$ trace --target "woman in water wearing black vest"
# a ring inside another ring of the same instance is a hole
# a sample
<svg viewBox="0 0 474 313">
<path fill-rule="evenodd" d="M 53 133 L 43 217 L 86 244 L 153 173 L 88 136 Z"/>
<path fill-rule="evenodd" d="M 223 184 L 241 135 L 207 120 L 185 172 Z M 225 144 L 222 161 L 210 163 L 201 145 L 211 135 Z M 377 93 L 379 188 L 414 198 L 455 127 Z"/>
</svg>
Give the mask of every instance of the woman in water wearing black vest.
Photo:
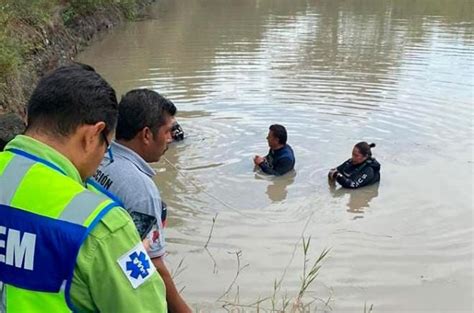
<svg viewBox="0 0 474 313">
<path fill-rule="evenodd" d="M 336 168 L 331 169 L 328 175 L 331 182 L 337 181 L 342 187 L 354 189 L 373 184 L 380 180 L 380 164 L 372 157 L 371 148 L 375 147 L 374 143 L 369 144 L 366 142 L 359 142 L 354 147 L 352 153 L 352 158 L 348 160 Z"/>
</svg>

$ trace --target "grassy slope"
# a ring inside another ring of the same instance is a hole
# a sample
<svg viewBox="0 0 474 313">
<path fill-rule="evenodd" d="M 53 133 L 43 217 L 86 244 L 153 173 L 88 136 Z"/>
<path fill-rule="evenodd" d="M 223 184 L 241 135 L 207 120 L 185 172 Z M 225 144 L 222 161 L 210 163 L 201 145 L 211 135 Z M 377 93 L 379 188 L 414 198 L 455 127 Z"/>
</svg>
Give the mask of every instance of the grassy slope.
<svg viewBox="0 0 474 313">
<path fill-rule="evenodd" d="M 130 19 L 136 15 L 140 5 L 152 1 L 142 0 L 0 0 L 0 113 L 11 111 L 21 113 L 24 103 L 37 79 L 44 72 L 61 63 L 57 60 L 62 52 L 64 57 L 74 54 L 69 46 L 75 41 L 73 37 L 81 37 L 81 33 L 77 31 L 91 16 L 96 16 L 102 12 L 102 17 L 113 14 Z M 61 51 L 51 51 L 56 49 Z M 86 40 L 91 38 L 82 38 Z"/>
</svg>

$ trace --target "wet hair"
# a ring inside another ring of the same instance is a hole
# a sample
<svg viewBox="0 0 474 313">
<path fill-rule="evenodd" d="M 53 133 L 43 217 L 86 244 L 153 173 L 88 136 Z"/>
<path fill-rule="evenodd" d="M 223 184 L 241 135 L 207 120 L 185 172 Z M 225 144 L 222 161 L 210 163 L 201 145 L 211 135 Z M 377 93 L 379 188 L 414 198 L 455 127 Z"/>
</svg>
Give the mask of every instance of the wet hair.
<svg viewBox="0 0 474 313">
<path fill-rule="evenodd" d="M 164 125 L 168 116 L 174 116 L 177 110 L 175 106 L 172 102 L 156 92 L 148 89 L 134 89 L 123 96 L 119 104 L 119 114 L 116 132 L 116 139 L 129 140 L 133 139 L 144 127 L 149 127 L 154 135 L 158 132 L 159 128 Z"/>
<path fill-rule="evenodd" d="M 104 131 L 106 135 L 115 128 L 118 112 L 118 105 L 115 91 L 90 65 L 75 63 L 70 65 L 60 67 L 48 74 L 39 81 L 29 100 L 27 108 L 27 130 L 33 130 L 52 135 L 66 137 L 73 133 L 81 125 L 92 125 L 102 121 L 107 125 Z"/>
<path fill-rule="evenodd" d="M 376 147 L 375 143 L 368 144 L 367 142 L 360 142 L 355 145 L 355 146 L 361 154 L 365 157 L 372 157 L 371 147 L 372 148 Z"/>
<path fill-rule="evenodd" d="M 287 132 L 284 126 L 278 124 L 274 124 L 270 126 L 269 129 L 276 138 L 278 138 L 279 143 L 284 145 L 287 141 Z"/>
</svg>

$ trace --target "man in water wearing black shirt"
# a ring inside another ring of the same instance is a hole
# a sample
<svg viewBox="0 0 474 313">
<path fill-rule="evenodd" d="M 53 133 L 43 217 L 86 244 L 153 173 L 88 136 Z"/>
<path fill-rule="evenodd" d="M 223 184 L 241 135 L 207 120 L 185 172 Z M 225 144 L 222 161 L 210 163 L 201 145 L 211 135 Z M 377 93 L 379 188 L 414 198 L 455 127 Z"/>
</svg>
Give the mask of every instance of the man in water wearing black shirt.
<svg viewBox="0 0 474 313">
<path fill-rule="evenodd" d="M 292 170 L 295 164 L 295 159 L 293 150 L 287 143 L 287 133 L 285 127 L 281 125 L 276 124 L 269 126 L 269 132 L 267 138 L 268 144 L 270 148 L 268 155 L 264 157 L 257 155 L 254 158 L 254 164 L 259 167 L 264 173 L 272 175 L 283 175 Z"/>
</svg>

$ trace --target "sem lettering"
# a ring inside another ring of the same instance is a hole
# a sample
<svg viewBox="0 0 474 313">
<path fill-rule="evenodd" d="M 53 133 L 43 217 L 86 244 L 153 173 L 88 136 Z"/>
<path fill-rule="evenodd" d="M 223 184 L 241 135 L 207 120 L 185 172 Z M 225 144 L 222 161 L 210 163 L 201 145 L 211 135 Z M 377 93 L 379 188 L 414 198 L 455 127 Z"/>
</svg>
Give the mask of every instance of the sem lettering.
<svg viewBox="0 0 474 313">
<path fill-rule="evenodd" d="M 21 236 L 22 233 L 18 230 L 10 228 L 8 230 L 5 226 L 0 226 L 0 249 L 5 249 L 5 254 L 0 253 L 0 263 L 4 263 L 7 265 L 14 266 L 18 268 L 22 268 L 28 270 L 34 270 L 34 262 L 36 238 L 36 234 L 25 232 L 23 232 L 23 236 Z"/>
</svg>

